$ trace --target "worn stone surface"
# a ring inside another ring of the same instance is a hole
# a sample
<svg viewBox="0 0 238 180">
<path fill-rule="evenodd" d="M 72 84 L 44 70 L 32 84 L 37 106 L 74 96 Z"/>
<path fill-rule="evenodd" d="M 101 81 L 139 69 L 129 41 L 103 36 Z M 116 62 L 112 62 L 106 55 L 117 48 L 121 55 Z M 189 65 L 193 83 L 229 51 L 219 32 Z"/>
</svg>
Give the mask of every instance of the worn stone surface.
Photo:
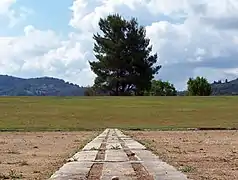
<svg viewBox="0 0 238 180">
<path fill-rule="evenodd" d="M 133 149 L 145 149 L 147 148 L 138 142 L 132 139 L 125 139 L 124 141 L 126 146 L 130 147 L 128 148 L 132 150 Z"/>
<path fill-rule="evenodd" d="M 64 165 L 57 171 L 52 175 L 50 179 L 59 180 L 79 179 L 82 180 L 86 178 L 87 174 L 89 171 L 93 163 L 94 162 L 69 162 Z"/>
<path fill-rule="evenodd" d="M 106 150 L 106 154 L 105 159 L 107 162 L 113 162 L 111 161 L 116 162 L 128 162 L 129 160 L 127 156 L 123 150 L 121 149 L 119 150 Z"/>
<path fill-rule="evenodd" d="M 98 150 L 99 149 L 101 144 L 103 141 L 103 139 L 99 138 L 101 139 L 98 138 L 96 139 L 95 139 L 86 145 L 82 150 L 85 151 L 94 150 Z"/>
<path fill-rule="evenodd" d="M 110 135 L 107 141 L 106 148 L 107 149 L 122 149 L 122 147 L 117 137 L 113 136 L 115 137 L 110 137 Z"/>
<path fill-rule="evenodd" d="M 112 177 L 116 176 L 121 180 L 132 180 L 136 179 L 134 170 L 133 169 L 130 163 L 131 162 L 117 162 L 113 163 L 109 162 L 104 164 L 102 174 L 102 178 L 100 179 L 107 180 L 111 180 L 112 178 Z"/>
<path fill-rule="evenodd" d="M 150 174 L 154 176 L 155 179 L 160 179 L 165 180 L 169 179 L 182 180 L 186 180 L 187 178 L 184 174 L 178 171 L 173 167 L 169 165 L 166 163 L 158 161 L 146 161 L 146 160 L 142 162 L 142 165 L 147 169 Z"/>
<path fill-rule="evenodd" d="M 84 147 L 82 151 L 78 152 L 71 158 L 70 158 L 72 162 L 68 162 L 52 175 L 50 179 L 59 180 L 64 180 L 75 179 L 82 180 L 87 179 L 87 175 L 91 172 L 91 168 L 95 162 L 100 162 L 103 166 L 100 170 L 99 176 L 101 176 L 96 179 L 106 180 L 110 180 L 114 177 L 117 177 L 121 180 L 132 180 L 136 179 L 140 180 L 142 179 L 137 177 L 139 170 L 133 168 L 132 163 L 138 163 L 156 180 L 186 180 L 187 178 L 184 174 L 178 171 L 173 167 L 164 162 L 157 156 L 150 151 L 146 149 L 146 147 L 134 140 L 128 136 L 123 134 L 120 130 L 116 129 L 106 129 L 103 133 L 98 136 Z M 102 142 L 106 143 L 104 147 L 100 152 L 105 154 L 105 159 L 96 160 L 97 155 Z M 126 154 L 128 150 L 133 153 L 133 158 L 129 157 L 128 153 Z"/>
<path fill-rule="evenodd" d="M 155 161 L 162 162 L 159 158 L 159 157 L 155 155 L 155 154 L 148 150 L 143 150 L 137 149 L 132 151 L 137 155 L 139 160 L 148 161 Z"/>
<path fill-rule="evenodd" d="M 97 150 L 93 150 L 91 151 L 82 151 L 75 154 L 72 158 L 74 161 L 81 161 L 79 162 L 86 161 L 94 161 L 98 152 Z"/>
</svg>

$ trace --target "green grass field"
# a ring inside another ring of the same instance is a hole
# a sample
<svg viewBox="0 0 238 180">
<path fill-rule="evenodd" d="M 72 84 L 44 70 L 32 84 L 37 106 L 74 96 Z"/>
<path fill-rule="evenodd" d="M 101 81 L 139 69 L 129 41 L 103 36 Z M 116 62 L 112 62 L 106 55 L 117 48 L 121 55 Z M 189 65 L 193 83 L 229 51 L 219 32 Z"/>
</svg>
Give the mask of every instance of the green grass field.
<svg viewBox="0 0 238 180">
<path fill-rule="evenodd" d="M 208 127 L 238 127 L 238 97 L 88 97 L 90 98 L 82 97 L 0 97 L 0 131 L 9 130 L 42 131 L 45 130 L 84 130 L 99 129 L 109 127 L 114 127 L 126 129 L 131 129 L 135 128 L 142 129 L 162 129 Z"/>
</svg>

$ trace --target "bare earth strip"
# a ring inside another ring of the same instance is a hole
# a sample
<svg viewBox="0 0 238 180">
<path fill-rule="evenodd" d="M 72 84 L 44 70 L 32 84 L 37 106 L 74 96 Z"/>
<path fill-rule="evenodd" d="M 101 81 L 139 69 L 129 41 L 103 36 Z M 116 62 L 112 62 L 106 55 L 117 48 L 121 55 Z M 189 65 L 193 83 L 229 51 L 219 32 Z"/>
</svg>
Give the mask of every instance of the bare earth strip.
<svg viewBox="0 0 238 180">
<path fill-rule="evenodd" d="M 111 180 L 114 176 L 122 180 L 187 180 L 187 177 L 183 173 L 178 171 L 173 167 L 167 164 L 161 160 L 155 155 L 151 151 L 147 150 L 144 146 L 131 138 L 125 135 L 120 131 L 116 129 L 107 129 L 92 141 L 85 146 L 82 151 L 76 153 L 73 157 L 68 160 L 69 162 L 65 164 L 49 178 L 55 180 L 65 180 L 69 179 L 80 180 L 87 180 L 85 179 L 94 180 Z"/>
<path fill-rule="evenodd" d="M 147 131 L 129 131 L 125 132 L 137 140 L 142 142 L 154 152 L 159 155 L 160 158 L 165 161 L 187 174 L 189 178 L 196 180 L 233 180 L 238 179 L 238 131 Z M 135 151 L 140 157 L 147 156 L 146 154 L 138 153 Z"/>
<path fill-rule="evenodd" d="M 80 149 L 88 141 L 93 137 L 94 137 L 98 134 L 94 132 L 0 132 L 0 179 L 14 179 L 37 180 L 37 179 L 41 180 L 49 178 L 52 173 L 56 171 L 59 167 L 63 165 L 67 159 Z"/>
</svg>

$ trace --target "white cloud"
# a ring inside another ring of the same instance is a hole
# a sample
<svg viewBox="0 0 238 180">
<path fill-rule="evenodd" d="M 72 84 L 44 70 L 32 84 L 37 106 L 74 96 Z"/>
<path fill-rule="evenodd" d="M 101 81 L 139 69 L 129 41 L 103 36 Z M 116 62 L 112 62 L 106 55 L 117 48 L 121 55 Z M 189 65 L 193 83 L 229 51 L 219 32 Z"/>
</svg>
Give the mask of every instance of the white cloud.
<svg viewBox="0 0 238 180">
<path fill-rule="evenodd" d="M 0 3 L 0 14 L 3 14 L 8 13 L 9 10 L 12 5 L 13 4 L 17 1 L 13 0 L 1 0 Z"/>
<path fill-rule="evenodd" d="M 94 76 L 89 70 L 90 69 L 87 58 L 89 57 L 85 49 L 81 43 L 77 40 L 74 39 L 77 38 L 80 40 L 81 36 L 71 35 L 66 41 L 61 38 L 54 32 L 50 30 L 46 31 L 41 31 L 36 29 L 32 26 L 27 26 L 24 30 L 24 35 L 20 37 L 10 38 L 0 38 L 0 44 L 1 48 L 0 53 L 1 65 L 0 69 L 7 74 L 11 74 L 16 75 L 27 77 L 36 76 L 52 76 L 65 79 L 83 85 L 92 84 Z"/>
<path fill-rule="evenodd" d="M 94 0 L 75 0 L 71 8 L 70 9 L 72 10 L 73 14 L 73 16 L 69 24 L 75 28 L 76 28 L 82 31 L 83 32 L 94 32 L 96 29 L 97 31 L 97 25 L 100 18 L 105 16 L 109 13 L 113 12 L 114 11 L 114 7 L 111 5 L 110 1 L 98 2 Z"/>
<path fill-rule="evenodd" d="M 161 77 L 172 81 L 179 87 L 182 88 L 181 85 L 182 79 L 179 78 L 183 76 L 184 83 L 189 76 L 194 76 L 201 75 L 206 77 L 210 80 L 223 79 L 226 77 L 234 77 L 238 75 L 238 73 L 231 73 L 225 69 L 227 65 L 238 67 L 238 61 L 235 60 L 238 53 L 237 44 L 238 27 L 233 26 L 232 31 L 229 23 L 224 23 L 222 17 L 225 17 L 232 22 L 238 17 L 237 1 L 227 1 L 223 0 L 207 1 L 196 1 L 191 0 L 183 1 L 181 0 L 179 4 L 174 4 L 169 8 L 161 9 L 163 6 L 158 8 L 158 11 L 169 14 L 177 13 L 181 10 L 187 16 L 184 22 L 177 24 L 173 24 L 170 22 L 156 22 L 149 26 L 147 26 L 148 37 L 151 38 L 154 49 L 154 51 L 160 53 L 160 61 L 164 67 L 161 71 Z M 164 6 L 168 5 L 170 1 L 165 1 Z M 221 21 L 217 21 L 215 17 L 219 17 Z M 164 3 L 157 1 L 155 1 L 159 4 Z M 201 12 L 199 10 L 199 3 L 200 3 Z M 157 8 L 154 4 L 153 7 Z"/>
<path fill-rule="evenodd" d="M 151 40 L 154 52 L 158 52 L 159 58 L 159 63 L 163 65 L 158 78 L 171 81 L 180 89 L 185 87 L 187 79 L 192 76 L 200 75 L 205 76 L 211 81 L 219 79 L 232 78 L 237 75 L 238 62 L 236 59 L 238 52 L 237 46 L 238 42 L 238 26 L 234 23 L 238 21 L 238 0 L 175 0 L 102 0 L 75 0 L 71 7 L 69 8 L 72 13 L 72 17 L 69 21 L 69 25 L 75 28 L 75 32 L 70 32 L 67 38 L 63 38 L 55 32 L 50 30 L 41 31 L 30 25 L 24 28 L 24 36 L 12 37 L 4 37 L 0 38 L 0 57 L 1 71 L 6 73 L 28 77 L 33 76 L 41 76 L 45 75 L 59 77 L 83 85 L 92 84 L 94 76 L 89 67 L 88 60 L 94 59 L 93 52 L 93 43 L 92 34 L 98 31 L 98 22 L 101 17 L 105 17 L 110 13 L 116 12 L 121 14 L 127 18 L 133 16 L 138 18 L 138 21 L 146 25 L 147 35 Z M 14 1 L 6 0 L 0 2 L 0 14 L 8 14 Z"/>
<path fill-rule="evenodd" d="M 1 0 L 0 3 L 0 21 L 1 19 L 6 20 L 7 18 L 8 27 L 12 28 L 19 23 L 25 20 L 26 20 L 27 16 L 28 16 L 33 13 L 33 10 L 30 9 L 23 6 L 20 6 L 19 9 L 15 9 L 12 7 L 16 2 L 16 0 Z"/>
</svg>

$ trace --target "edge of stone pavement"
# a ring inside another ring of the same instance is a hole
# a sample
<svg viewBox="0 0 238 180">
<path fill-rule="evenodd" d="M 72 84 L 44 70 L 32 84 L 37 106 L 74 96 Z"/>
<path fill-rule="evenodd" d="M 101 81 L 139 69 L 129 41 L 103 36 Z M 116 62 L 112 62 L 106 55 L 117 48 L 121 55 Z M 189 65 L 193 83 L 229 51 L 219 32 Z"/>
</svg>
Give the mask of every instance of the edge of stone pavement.
<svg viewBox="0 0 238 180">
<path fill-rule="evenodd" d="M 57 179 L 67 179 L 79 177 L 79 176 L 86 177 L 86 176 L 94 162 L 94 160 L 98 151 L 98 148 L 102 142 L 108 134 L 116 134 L 120 138 L 127 144 L 128 148 L 135 152 L 138 157 L 139 154 L 139 160 L 143 166 L 147 169 L 149 173 L 153 175 L 155 179 L 163 179 L 186 180 L 192 180 L 187 177 L 187 175 L 177 169 L 169 164 L 163 161 L 156 155 L 141 143 L 135 140 L 131 137 L 125 134 L 121 131 L 117 129 L 106 128 L 102 133 L 98 135 L 92 140 L 85 145 L 81 150 L 77 152 L 70 158 L 69 158 L 67 163 L 66 163 L 53 174 L 51 176 L 48 180 Z M 132 163 L 134 162 L 129 162 Z"/>
<path fill-rule="evenodd" d="M 100 145 L 103 140 L 102 138 L 106 136 L 106 135 L 109 130 L 109 128 L 106 128 L 103 132 L 99 133 L 92 138 L 88 140 L 82 148 L 76 152 L 69 158 L 66 159 L 66 163 L 65 163 L 59 168 L 54 172 L 51 175 L 48 179 L 49 180 L 57 179 L 59 177 L 70 178 L 74 178 L 70 176 L 70 173 L 78 173 L 79 169 L 84 175 L 85 173 L 87 174 L 90 169 L 91 165 L 92 167 L 93 162 L 88 161 L 84 162 L 81 162 L 77 160 L 81 157 L 76 157 L 82 155 L 81 153 L 84 152 L 88 153 L 95 145 L 95 142 L 99 144 L 98 146 L 100 146 Z M 95 157 L 98 151 L 98 150 L 96 150 Z M 87 165 L 85 169 L 83 165 Z M 76 168 L 76 165 L 80 167 Z"/>
</svg>

